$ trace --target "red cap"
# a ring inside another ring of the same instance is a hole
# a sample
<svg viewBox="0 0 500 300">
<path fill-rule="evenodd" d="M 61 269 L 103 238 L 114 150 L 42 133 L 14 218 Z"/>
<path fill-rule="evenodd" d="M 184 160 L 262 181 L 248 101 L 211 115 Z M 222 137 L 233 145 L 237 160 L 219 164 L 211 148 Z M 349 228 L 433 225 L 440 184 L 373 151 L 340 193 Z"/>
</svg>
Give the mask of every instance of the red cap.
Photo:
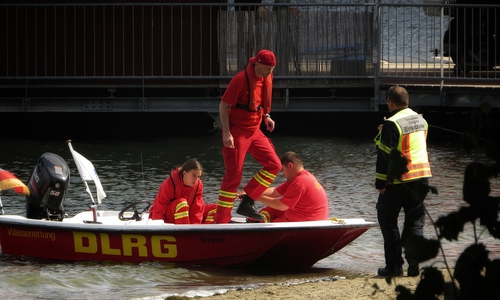
<svg viewBox="0 0 500 300">
<path fill-rule="evenodd" d="M 257 62 L 268 66 L 276 66 L 276 60 L 275 56 L 273 52 L 265 49 L 263 49 L 258 52 L 256 56 L 249 59 L 249 62 L 253 64 Z"/>
</svg>

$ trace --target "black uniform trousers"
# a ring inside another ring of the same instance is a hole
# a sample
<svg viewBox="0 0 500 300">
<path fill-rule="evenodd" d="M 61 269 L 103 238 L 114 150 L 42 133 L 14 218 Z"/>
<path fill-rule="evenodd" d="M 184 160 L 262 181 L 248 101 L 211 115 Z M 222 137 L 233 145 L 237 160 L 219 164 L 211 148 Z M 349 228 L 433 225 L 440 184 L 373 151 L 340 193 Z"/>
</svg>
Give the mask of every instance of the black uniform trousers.
<svg viewBox="0 0 500 300">
<path fill-rule="evenodd" d="M 378 201 L 376 206 L 378 220 L 384 241 L 384 249 L 385 253 L 386 267 L 393 268 L 403 266 L 404 262 L 402 255 L 402 243 L 404 243 L 405 239 L 412 235 L 423 236 L 423 229 L 425 222 L 424 200 L 426 193 L 422 194 L 422 185 L 428 186 L 428 179 L 426 178 L 400 184 L 388 185 L 384 194 L 379 194 Z M 404 210 L 404 226 L 401 236 L 398 225 L 398 217 L 402 209 Z M 407 261 L 411 261 L 412 257 L 406 257 Z"/>
</svg>

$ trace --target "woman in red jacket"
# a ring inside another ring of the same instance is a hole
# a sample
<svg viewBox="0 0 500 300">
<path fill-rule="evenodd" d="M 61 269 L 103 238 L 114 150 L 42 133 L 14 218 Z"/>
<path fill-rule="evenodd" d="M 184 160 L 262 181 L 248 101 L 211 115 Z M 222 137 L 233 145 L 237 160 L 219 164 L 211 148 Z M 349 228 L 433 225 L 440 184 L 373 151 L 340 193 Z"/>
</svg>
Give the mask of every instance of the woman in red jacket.
<svg viewBox="0 0 500 300">
<path fill-rule="evenodd" d="M 171 171 L 170 176 L 166 178 L 160 187 L 156 198 L 150 211 L 149 217 L 154 220 L 157 219 L 163 219 L 165 223 L 189 224 L 214 223 L 214 217 L 217 208 L 217 204 L 205 204 L 203 198 L 203 184 L 200 178 L 202 173 L 202 165 L 195 159 L 190 159 L 181 166 Z"/>
</svg>

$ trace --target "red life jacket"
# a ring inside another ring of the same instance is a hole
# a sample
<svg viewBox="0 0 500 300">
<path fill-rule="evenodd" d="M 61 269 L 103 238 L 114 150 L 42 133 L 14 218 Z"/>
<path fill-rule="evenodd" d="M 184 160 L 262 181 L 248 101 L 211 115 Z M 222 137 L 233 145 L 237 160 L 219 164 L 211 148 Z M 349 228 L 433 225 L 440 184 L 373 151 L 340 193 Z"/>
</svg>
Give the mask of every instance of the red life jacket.
<svg viewBox="0 0 500 300">
<path fill-rule="evenodd" d="M 237 108 L 244 109 L 249 111 L 256 112 L 263 108 L 264 110 L 264 114 L 270 113 L 272 100 L 272 87 L 273 75 L 272 73 L 263 80 L 262 95 L 255 94 L 260 91 L 256 87 L 257 78 L 254 71 L 255 64 L 249 64 L 245 67 L 245 75 L 247 83 L 247 89 L 246 98 L 241 99 L 247 103 L 238 103 L 234 106 Z M 263 100 L 257 105 L 255 99 L 260 98 Z"/>
</svg>

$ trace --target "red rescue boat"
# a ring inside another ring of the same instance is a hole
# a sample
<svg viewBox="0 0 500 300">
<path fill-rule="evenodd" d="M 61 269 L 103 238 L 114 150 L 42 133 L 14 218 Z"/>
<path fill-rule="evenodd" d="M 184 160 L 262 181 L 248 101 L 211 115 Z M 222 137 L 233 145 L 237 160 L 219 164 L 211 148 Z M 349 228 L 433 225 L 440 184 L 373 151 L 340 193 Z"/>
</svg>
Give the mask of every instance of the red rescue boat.
<svg viewBox="0 0 500 300">
<path fill-rule="evenodd" d="M 212 224 L 178 225 L 165 223 L 161 220 L 151 220 L 147 217 L 151 201 L 142 201 L 126 206 L 120 211 L 99 211 L 86 182 L 93 181 L 97 189 L 96 196 L 99 202 L 106 197 L 92 163 L 75 151 L 68 142 L 72 154 L 81 176 L 94 203 L 89 209 L 70 218 L 65 214 L 63 204 L 69 183 L 69 169 L 65 161 L 58 155 L 46 152 L 39 160 L 26 187 L 17 190 L 26 194 L 26 216 L 12 215 L 0 215 L 0 245 L 3 254 L 59 260 L 76 261 L 107 261 L 130 262 L 157 261 L 197 265 L 214 265 L 218 266 L 302 269 L 310 267 L 320 260 L 337 252 L 376 224 L 362 219 L 327 220 L 321 221 L 270 223 L 246 223 L 244 218 L 233 218 L 233 222 L 226 224 Z"/>
<path fill-rule="evenodd" d="M 71 218 L 65 218 L 61 221 L 37 220 L 15 215 L 0 215 L 0 242 L 3 254 L 49 259 L 75 261 L 113 261 L 126 262 L 159 261 L 200 265 L 204 264 L 235 267 L 258 267 L 303 269 L 310 267 L 320 260 L 338 251 L 348 244 L 375 224 L 359 219 L 348 219 L 340 221 L 327 220 L 321 221 L 277 223 L 241 223 L 182 225 L 166 224 L 159 220 L 149 220 L 145 213 L 140 221 L 132 220 L 120 221 L 118 211 L 96 211 L 97 220 L 93 222 L 93 213 L 89 211 L 80 213 Z"/>
</svg>

